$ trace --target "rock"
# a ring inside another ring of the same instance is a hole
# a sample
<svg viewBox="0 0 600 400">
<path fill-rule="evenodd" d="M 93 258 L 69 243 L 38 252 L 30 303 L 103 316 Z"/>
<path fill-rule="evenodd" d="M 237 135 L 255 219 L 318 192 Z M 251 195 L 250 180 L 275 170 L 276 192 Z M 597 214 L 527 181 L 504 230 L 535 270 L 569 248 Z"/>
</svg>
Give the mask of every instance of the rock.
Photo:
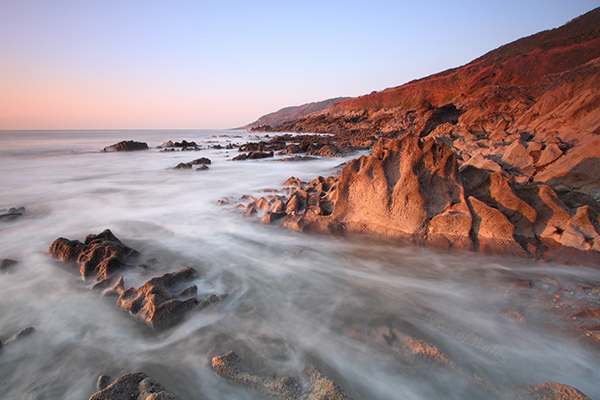
<svg viewBox="0 0 600 400">
<path fill-rule="evenodd" d="M 525 175 L 530 176 L 534 173 L 534 167 L 533 160 L 528 151 L 526 145 L 526 143 L 521 140 L 517 140 L 507 147 L 502 158 L 504 163 Z"/>
<path fill-rule="evenodd" d="M 211 363 L 213 369 L 217 375 L 241 385 L 250 387 L 259 390 L 268 396 L 272 396 L 284 400 L 347 400 L 351 399 L 343 390 L 341 387 L 321 373 L 316 367 L 312 366 L 307 369 L 301 377 L 287 377 L 274 381 L 269 381 L 260 376 L 252 374 L 243 364 L 242 360 L 234 351 L 230 351 L 222 355 L 214 357 Z"/>
<path fill-rule="evenodd" d="M 174 169 L 192 169 L 194 165 L 200 165 L 202 166 L 196 170 L 206 170 L 208 169 L 207 164 L 211 164 L 211 160 L 207 158 L 203 157 L 202 157 L 187 163 L 181 163 L 177 165 Z"/>
<path fill-rule="evenodd" d="M 110 376 L 106 375 L 100 375 L 98 378 L 97 383 L 97 387 L 98 391 L 102 391 L 103 390 L 109 386 L 112 380 Z"/>
<path fill-rule="evenodd" d="M 549 164 L 557 160 L 563 153 L 562 151 L 556 143 L 550 143 L 541 152 L 540 158 L 538 160 L 535 164 L 535 168 L 540 168 Z"/>
<path fill-rule="evenodd" d="M 547 382 L 535 386 L 531 386 L 525 389 L 524 393 L 529 399 L 538 400 L 592 400 L 577 389 L 566 385 L 553 382 Z"/>
<path fill-rule="evenodd" d="M 262 217 L 260 223 L 266 225 L 271 224 L 276 221 L 280 219 L 285 217 L 287 214 L 284 212 L 276 212 L 268 211 Z"/>
<path fill-rule="evenodd" d="M 209 167 L 206 165 L 202 165 L 202 166 L 196 169 L 196 171 L 202 171 L 209 170 Z"/>
<path fill-rule="evenodd" d="M 142 286 L 136 289 L 132 288 L 124 290 L 124 281 L 122 277 L 113 288 L 112 291 L 119 294 L 118 305 L 132 315 L 138 320 L 145 323 L 153 329 L 157 330 L 167 328 L 182 318 L 185 312 L 199 306 L 199 301 L 195 296 L 196 290 L 185 289 L 184 294 L 193 294 L 194 297 L 183 300 L 178 298 L 178 294 L 170 291 L 169 287 L 190 279 L 195 272 L 194 268 L 186 267 L 174 272 L 150 279 Z"/>
<path fill-rule="evenodd" d="M 175 396 L 167 392 L 165 388 L 159 383 L 150 378 L 143 372 L 139 372 L 124 375 L 118 378 L 112 383 L 102 390 L 91 396 L 89 400 L 129 400 L 133 399 L 140 400 L 176 400 Z"/>
<path fill-rule="evenodd" d="M 8 341 L 11 342 L 17 341 L 29 336 L 35 332 L 35 328 L 33 327 L 30 327 L 23 329 L 12 336 Z"/>
<path fill-rule="evenodd" d="M 106 152 L 118 151 L 119 152 L 127 152 L 132 151 L 145 150 L 149 148 L 146 142 L 138 142 L 131 140 L 128 141 L 122 141 L 116 144 L 111 145 L 104 148 L 103 151 Z"/>
<path fill-rule="evenodd" d="M 274 156 L 274 152 L 270 151 L 272 152 L 250 152 L 246 154 L 241 154 L 237 156 L 232 159 L 234 161 L 240 161 L 248 159 L 259 159 L 272 157 Z"/>
<path fill-rule="evenodd" d="M 466 166 L 472 166 L 478 168 L 496 172 L 502 172 L 502 167 L 494 161 L 488 158 L 484 157 L 481 153 L 477 153 L 477 154 L 469 159 L 461 168 L 461 170 Z"/>
<path fill-rule="evenodd" d="M 513 235 L 515 229 L 506 216 L 497 209 L 491 207 L 479 200 L 473 197 L 469 197 L 468 201 L 473 214 L 473 231 L 476 238 L 476 247 L 482 252 L 492 254 L 501 254 L 505 253 L 525 256 L 527 255 L 523 248 L 516 242 Z"/>
<path fill-rule="evenodd" d="M 594 135 L 593 137 L 589 137 L 581 143 L 574 147 L 566 151 L 566 153 L 557 159 L 547 168 L 539 172 L 535 175 L 534 180 L 555 187 L 559 185 L 565 185 L 571 188 L 597 197 L 600 193 L 600 156 L 600 137 Z M 554 150 L 555 153 L 559 152 Z"/>
<path fill-rule="evenodd" d="M 131 258 L 139 254 L 137 251 L 125 245 L 117 238 L 113 234 L 109 229 L 108 229 L 97 235 L 88 235 L 83 243 L 76 240 L 71 240 L 64 238 L 59 238 L 54 241 L 48 251 L 51 256 L 67 261 L 75 260 L 81 264 L 80 271 L 83 279 L 86 280 L 90 278 L 97 282 L 107 279 L 116 271 L 122 268 L 128 267 L 127 261 Z"/>
<path fill-rule="evenodd" d="M 5 208 L 0 210 L 0 221 L 5 222 L 12 221 L 21 217 L 25 214 L 25 207 L 19 207 L 17 208 L 13 207 L 8 210 L 8 212 Z"/>
<path fill-rule="evenodd" d="M 11 259 L 2 259 L 4 260 L 0 260 L 0 271 L 6 271 L 14 267 L 19 262 Z"/>
<path fill-rule="evenodd" d="M 303 228 L 321 230 L 326 229 L 351 233 L 367 233 L 419 243 L 430 241 L 442 242 L 446 227 L 464 227 L 464 220 L 470 218 L 470 211 L 467 205 L 455 155 L 449 147 L 432 139 L 423 140 L 411 135 L 406 135 L 399 139 L 380 139 L 374 147 L 372 156 L 363 156 L 350 162 L 343 168 L 341 177 L 336 185 L 336 197 L 332 215 L 315 220 L 318 226 L 307 221 L 299 221 Z M 471 247 L 468 229 L 452 232 L 445 244 L 460 242 L 460 246 Z M 429 221 L 434 217 L 447 211 L 447 214 L 434 223 L 429 231 Z M 286 211 L 290 214 L 291 196 Z M 458 236 L 463 237 L 463 241 L 456 242 Z M 428 238 L 430 232 L 432 237 Z"/>
</svg>

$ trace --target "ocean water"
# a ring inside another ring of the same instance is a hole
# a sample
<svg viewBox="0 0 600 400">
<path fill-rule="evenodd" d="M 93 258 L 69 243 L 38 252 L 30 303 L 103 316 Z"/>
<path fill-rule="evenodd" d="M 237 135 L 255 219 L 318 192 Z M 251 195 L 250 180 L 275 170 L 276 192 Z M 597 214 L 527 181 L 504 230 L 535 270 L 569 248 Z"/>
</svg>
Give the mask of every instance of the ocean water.
<svg viewBox="0 0 600 400">
<path fill-rule="evenodd" d="M 114 377 L 143 370 L 180 399 L 261 399 L 261 394 L 235 385 L 215 375 L 210 366 L 211 358 L 234 349 L 258 373 L 268 379 L 300 374 L 308 365 L 314 365 L 344 388 L 355 399 L 481 399 L 487 391 L 502 393 L 507 387 L 552 381 L 572 385 L 593 398 L 600 398 L 600 357 L 577 339 L 560 334 L 563 321 L 547 322 L 556 329 L 516 321 L 501 314 L 508 304 L 506 289 L 511 280 L 544 276 L 556 279 L 565 289 L 578 282 L 600 283 L 599 270 L 505 258 L 485 257 L 472 253 L 439 251 L 355 237 L 345 238 L 307 235 L 263 225 L 216 203 L 220 198 L 259 194 L 265 188 L 281 190 L 281 183 L 292 175 L 307 181 L 319 175 L 328 176 L 344 159 L 320 159 L 303 162 L 279 162 L 272 159 L 230 162 L 236 151 L 208 149 L 196 152 L 161 152 L 155 147 L 165 141 L 193 140 L 202 145 L 243 143 L 255 137 L 244 131 L 72 131 L 18 132 L 0 131 L 0 209 L 24 206 L 27 213 L 20 219 L 0 223 L 0 258 L 20 261 L 10 272 L 0 274 L 0 339 L 5 343 L 0 352 L 0 399 L 87 399 L 94 393 L 97 376 L 105 373 Z M 115 306 L 116 299 L 91 289 L 81 279 L 76 266 L 50 258 L 45 252 L 56 238 L 80 239 L 108 228 L 126 244 L 140 252 L 143 260 L 153 260 L 149 270 L 133 269 L 124 273 L 126 286 L 139 286 L 152 277 L 190 265 L 200 272 L 190 283 L 199 286 L 199 296 L 228 292 L 230 296 L 213 308 L 188 313 L 185 319 L 166 331 L 154 332 Z M 440 365 L 409 354 L 399 346 L 402 335 L 433 343 L 451 363 Z M 151 150 L 128 153 L 102 153 L 100 148 L 129 139 L 148 142 Z M 172 170 L 176 164 L 207 156 L 213 161 L 208 171 Z M 13 334 L 32 325 L 36 332 L 18 341 L 9 340 Z M 528 319 L 545 319 L 544 311 L 528 311 Z M 599 301 L 591 291 L 589 301 Z M 573 290 L 572 296 L 586 296 Z"/>
</svg>

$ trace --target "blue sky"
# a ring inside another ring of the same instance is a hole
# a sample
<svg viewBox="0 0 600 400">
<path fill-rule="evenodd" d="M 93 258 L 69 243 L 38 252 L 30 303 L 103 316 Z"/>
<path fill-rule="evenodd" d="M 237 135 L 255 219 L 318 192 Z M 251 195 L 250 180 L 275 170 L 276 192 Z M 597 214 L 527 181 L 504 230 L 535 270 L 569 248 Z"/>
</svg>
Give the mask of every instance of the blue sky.
<svg viewBox="0 0 600 400">
<path fill-rule="evenodd" d="M 0 129 L 182 129 L 227 128 L 241 126 L 279 108 L 340 96 L 356 96 L 394 86 L 466 63 L 501 45 L 542 30 L 557 27 L 597 6 L 597 0 L 445 1 L 280 1 L 88 0 L 0 0 Z"/>
</svg>

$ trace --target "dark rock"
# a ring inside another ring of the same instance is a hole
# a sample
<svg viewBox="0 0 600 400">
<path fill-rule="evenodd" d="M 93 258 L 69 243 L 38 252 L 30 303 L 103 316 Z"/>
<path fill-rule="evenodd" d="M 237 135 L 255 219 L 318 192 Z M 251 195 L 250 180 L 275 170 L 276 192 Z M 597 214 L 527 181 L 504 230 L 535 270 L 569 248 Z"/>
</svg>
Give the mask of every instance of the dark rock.
<svg viewBox="0 0 600 400">
<path fill-rule="evenodd" d="M 33 327 L 30 327 L 23 329 L 11 337 L 10 341 L 15 341 L 20 340 L 34 333 L 35 332 L 35 328 Z"/>
<path fill-rule="evenodd" d="M 321 373 L 316 367 L 312 366 L 307 369 L 301 377 L 287 377 L 274 381 L 269 381 L 262 377 L 254 374 L 245 367 L 241 358 L 234 351 L 230 351 L 222 355 L 212 358 L 212 367 L 217 375 L 241 385 L 256 389 L 268 396 L 272 396 L 284 400 L 347 400 L 351 399 L 343 390 L 341 387 Z"/>
<path fill-rule="evenodd" d="M 92 278 L 96 281 L 101 281 L 110 277 L 115 271 L 129 266 L 127 263 L 128 259 L 139 254 L 137 251 L 125 245 L 108 230 L 108 229 L 97 235 L 88 235 L 83 243 L 76 240 L 71 240 L 64 238 L 60 238 L 54 241 L 48 251 L 51 256 L 67 261 L 75 260 L 81 264 L 80 271 L 84 280 Z"/>
<path fill-rule="evenodd" d="M 140 400 L 176 400 L 175 396 L 167 392 L 165 388 L 159 383 L 150 378 L 143 372 L 138 372 L 124 375 L 118 378 L 111 384 L 97 393 L 91 396 L 89 400 L 129 400 L 133 399 Z"/>
<path fill-rule="evenodd" d="M 198 169 L 204 170 L 208 169 L 207 164 L 211 164 L 211 160 L 207 158 L 203 157 L 198 159 L 197 159 L 187 163 L 181 163 L 177 165 L 174 169 L 192 169 L 194 165 L 202 165 L 202 167 Z"/>
<path fill-rule="evenodd" d="M 146 142 L 138 142 L 131 140 L 128 141 L 122 141 L 118 143 L 104 148 L 103 151 L 106 152 L 116 151 L 125 152 L 143 150 L 145 150 L 149 148 Z"/>
<path fill-rule="evenodd" d="M 98 378 L 97 383 L 97 387 L 98 391 L 101 391 L 107 388 L 110 384 L 112 380 L 110 376 L 106 375 L 100 375 Z"/>
<path fill-rule="evenodd" d="M 17 261 L 10 259 L 2 259 L 4 260 L 0 260 L 0 271 L 4 271 L 12 268 L 19 263 Z"/>
<path fill-rule="evenodd" d="M 5 208 L 0 210 L 0 221 L 12 221 L 21 217 L 25 214 L 25 207 L 16 207 L 18 208 L 13 207 L 8 210 L 8 212 Z"/>
<path fill-rule="evenodd" d="M 232 159 L 234 161 L 240 161 L 250 159 L 260 159 L 272 157 L 274 156 L 274 154 L 271 150 L 271 152 L 250 152 L 246 154 L 241 154 L 237 156 Z"/>
</svg>

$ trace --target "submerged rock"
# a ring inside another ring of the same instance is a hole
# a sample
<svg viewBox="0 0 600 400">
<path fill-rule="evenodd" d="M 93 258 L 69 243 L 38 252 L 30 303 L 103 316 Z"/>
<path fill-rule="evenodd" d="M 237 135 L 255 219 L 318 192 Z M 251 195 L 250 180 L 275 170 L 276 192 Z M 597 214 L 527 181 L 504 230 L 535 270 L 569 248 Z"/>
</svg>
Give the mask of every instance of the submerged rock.
<svg viewBox="0 0 600 400">
<path fill-rule="evenodd" d="M 123 152 L 136 151 L 141 150 L 145 150 L 149 148 L 146 142 L 139 142 L 131 140 L 127 141 L 123 141 L 106 147 L 101 151 L 106 152 L 110 152 L 114 151 Z"/>
<path fill-rule="evenodd" d="M 125 245 L 108 229 L 97 235 L 88 235 L 83 244 L 77 240 L 70 240 L 62 237 L 55 240 L 47 252 L 52 256 L 67 261 L 75 261 L 81 264 L 80 271 L 83 279 L 86 280 L 90 278 L 98 282 L 106 280 L 117 270 L 130 266 L 127 262 L 130 258 L 139 254 L 137 251 Z"/>
<path fill-rule="evenodd" d="M 91 396 L 89 400 L 129 400 L 133 399 L 140 400 L 176 400 L 175 396 L 167 391 L 160 383 L 148 377 L 147 373 L 141 372 L 137 372 L 124 375 L 118 378 L 112 383 L 97 393 Z"/>
<path fill-rule="evenodd" d="M 10 259 L 3 259 L 1 260 L 0 261 L 0 271 L 6 271 L 11 269 L 16 265 L 18 264 L 18 261 Z"/>
<path fill-rule="evenodd" d="M 347 400 L 352 399 L 343 390 L 342 388 L 319 371 L 316 367 L 312 366 L 307 369 L 301 377 L 287 377 L 274 381 L 269 381 L 259 375 L 255 375 L 244 366 L 241 358 L 233 351 L 228 352 L 213 358 L 211 363 L 214 371 L 218 375 L 233 382 L 259 390 L 267 395 L 286 400 Z"/>
<path fill-rule="evenodd" d="M 260 159 L 272 157 L 274 156 L 274 152 L 256 152 L 252 151 L 246 154 L 241 154 L 237 156 L 232 159 L 234 161 L 240 161 L 250 159 Z"/>
</svg>

